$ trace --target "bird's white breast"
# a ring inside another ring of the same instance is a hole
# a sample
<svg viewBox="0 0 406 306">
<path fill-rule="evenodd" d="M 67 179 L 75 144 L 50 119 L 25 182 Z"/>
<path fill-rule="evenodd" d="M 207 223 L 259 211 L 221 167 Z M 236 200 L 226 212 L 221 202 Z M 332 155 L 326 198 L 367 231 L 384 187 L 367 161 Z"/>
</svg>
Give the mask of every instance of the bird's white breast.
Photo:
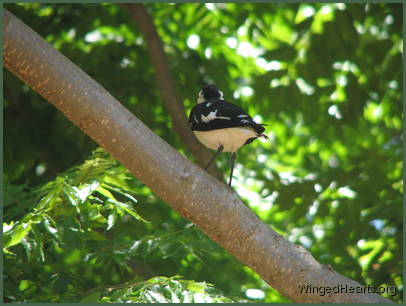
<svg viewBox="0 0 406 306">
<path fill-rule="evenodd" d="M 257 137 L 257 133 L 248 127 L 235 127 L 231 128 L 218 129 L 209 131 L 194 131 L 194 133 L 200 142 L 207 147 L 216 151 L 222 144 L 224 148 L 222 152 L 235 152 L 242 146 L 243 146 L 247 139 Z"/>
</svg>

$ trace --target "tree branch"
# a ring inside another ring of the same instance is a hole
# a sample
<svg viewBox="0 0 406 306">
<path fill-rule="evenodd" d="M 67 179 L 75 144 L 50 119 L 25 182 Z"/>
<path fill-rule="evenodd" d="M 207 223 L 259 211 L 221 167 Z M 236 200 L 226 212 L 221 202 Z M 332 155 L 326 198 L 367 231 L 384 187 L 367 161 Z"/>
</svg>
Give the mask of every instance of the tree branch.
<svg viewBox="0 0 406 306">
<path fill-rule="evenodd" d="M 165 103 L 169 114 L 172 119 L 174 131 L 180 136 L 182 141 L 189 151 L 196 157 L 198 164 L 202 167 L 206 166 L 214 153 L 202 145 L 196 138 L 191 131 L 187 122 L 186 111 L 177 93 L 176 86 L 171 75 L 166 56 L 163 49 L 163 45 L 151 17 L 143 4 L 122 3 L 121 5 L 127 9 L 140 29 L 147 43 L 151 62 L 155 70 L 155 76 L 162 98 Z M 210 173 L 223 182 L 223 175 L 215 165 L 209 169 Z"/>
<path fill-rule="evenodd" d="M 308 286 L 329 288 L 356 287 L 360 284 L 341 275 L 317 262 L 307 250 L 300 246 L 289 243 L 267 225 L 260 221 L 255 214 L 238 199 L 237 195 L 224 184 L 214 179 L 201 169 L 189 161 L 156 135 L 137 118 L 125 108 L 101 86 L 59 52 L 54 49 L 37 34 L 6 10 L 4 16 L 4 63 L 9 70 L 39 93 L 67 116 L 74 123 L 108 151 L 125 166 L 139 179 L 183 216 L 196 224 L 209 236 L 244 263 L 256 271 L 267 282 L 284 295 L 297 302 L 391 302 L 377 294 L 365 293 L 331 292 L 322 296 L 313 290 L 309 293 L 300 293 L 299 286 Z"/>
</svg>

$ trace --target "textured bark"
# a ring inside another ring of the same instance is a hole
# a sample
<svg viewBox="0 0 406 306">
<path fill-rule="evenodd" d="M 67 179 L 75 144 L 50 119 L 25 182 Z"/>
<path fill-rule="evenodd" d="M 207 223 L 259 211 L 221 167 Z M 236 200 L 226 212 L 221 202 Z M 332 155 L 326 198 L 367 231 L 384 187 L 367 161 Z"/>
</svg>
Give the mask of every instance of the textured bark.
<svg viewBox="0 0 406 306">
<path fill-rule="evenodd" d="M 156 80 L 162 97 L 173 123 L 173 128 L 180 137 L 183 143 L 194 156 L 201 167 L 205 167 L 215 153 L 204 147 L 195 137 L 188 126 L 187 119 L 185 114 L 186 110 L 177 93 L 176 86 L 170 73 L 167 59 L 163 49 L 163 45 L 155 27 L 151 17 L 143 4 L 139 4 L 123 3 L 122 6 L 127 8 L 143 34 L 147 44 L 152 65 L 154 66 Z M 208 172 L 222 181 L 224 176 L 213 163 Z M 196 100 L 197 96 L 199 88 L 196 92 Z"/>
<path fill-rule="evenodd" d="M 300 293 L 299 285 L 310 285 L 314 287 L 360 286 L 360 284 L 337 273 L 332 269 L 318 263 L 307 250 L 300 246 L 289 243 L 267 225 L 260 221 L 254 213 L 240 201 L 236 194 L 224 184 L 214 179 L 200 168 L 189 161 L 156 135 L 124 107 L 101 86 L 29 28 L 11 14 L 5 10 L 4 27 L 4 44 L 3 51 L 5 67 L 39 93 L 61 111 L 72 121 L 126 166 L 131 172 L 178 212 L 201 228 L 205 233 L 244 263 L 253 269 L 267 282 L 282 294 L 297 302 L 391 302 L 375 294 L 364 293 L 353 294 L 342 292 L 322 295 L 315 293 Z"/>
</svg>

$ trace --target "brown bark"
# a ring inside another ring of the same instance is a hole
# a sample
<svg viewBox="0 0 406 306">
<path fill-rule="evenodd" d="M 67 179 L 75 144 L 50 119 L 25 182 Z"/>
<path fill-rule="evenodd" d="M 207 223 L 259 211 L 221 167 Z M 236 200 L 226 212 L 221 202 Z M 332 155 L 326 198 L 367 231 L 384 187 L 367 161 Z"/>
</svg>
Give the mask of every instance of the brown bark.
<svg viewBox="0 0 406 306">
<path fill-rule="evenodd" d="M 187 122 L 186 111 L 182 102 L 177 93 L 176 85 L 171 75 L 166 56 L 163 49 L 163 45 L 151 17 L 143 4 L 139 4 L 123 3 L 122 6 L 128 9 L 134 20 L 137 24 L 143 35 L 146 41 L 152 65 L 154 65 L 156 82 L 160 90 L 161 95 L 173 123 L 173 128 L 189 151 L 194 155 L 198 164 L 204 168 L 215 153 L 204 147 L 196 138 L 191 131 Z M 208 172 L 223 182 L 223 175 L 213 163 Z M 197 93 L 201 88 L 196 88 L 196 100 L 197 98 Z"/>
<path fill-rule="evenodd" d="M 253 269 L 267 282 L 282 294 L 297 302 L 392 302 L 376 294 L 339 292 L 322 295 L 315 292 L 306 294 L 299 291 L 299 285 L 310 285 L 315 287 L 360 286 L 360 284 L 337 273 L 332 269 L 318 263 L 307 250 L 300 246 L 289 243 L 267 225 L 260 221 L 254 213 L 240 201 L 236 194 L 224 184 L 214 179 L 201 169 L 189 161 L 156 135 L 137 118 L 126 109 L 101 86 L 75 65 L 9 12 L 5 11 L 4 26 L 4 45 L 3 50 L 5 66 L 13 73 L 39 93 L 67 116 L 73 122 L 120 161 L 139 179 L 183 216 L 196 224 L 209 236 L 244 263 Z"/>
</svg>

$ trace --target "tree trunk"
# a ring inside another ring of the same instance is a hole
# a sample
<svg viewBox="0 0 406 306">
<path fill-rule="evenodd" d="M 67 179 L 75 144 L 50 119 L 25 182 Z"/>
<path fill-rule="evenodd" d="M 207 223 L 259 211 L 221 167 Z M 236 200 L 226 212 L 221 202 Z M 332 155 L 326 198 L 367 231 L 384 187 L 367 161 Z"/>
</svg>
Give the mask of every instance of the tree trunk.
<svg viewBox="0 0 406 306">
<path fill-rule="evenodd" d="M 196 157 L 198 163 L 202 168 L 207 165 L 214 154 L 214 152 L 204 147 L 196 138 L 193 134 L 188 125 L 184 106 L 177 93 L 176 85 L 170 73 L 168 63 L 166 58 L 161 40 L 156 30 L 155 26 L 151 17 L 143 4 L 127 3 L 123 3 L 122 6 L 127 8 L 140 29 L 147 43 L 149 53 L 152 65 L 154 66 L 156 82 L 160 90 L 161 95 L 173 123 L 173 130 L 177 133 L 188 150 Z M 223 181 L 223 173 L 214 165 L 209 168 L 208 172 L 221 181 Z M 197 99 L 197 91 L 196 96 Z"/>
<path fill-rule="evenodd" d="M 373 293 L 350 293 L 341 288 L 360 287 L 360 284 L 341 275 L 316 261 L 309 252 L 300 246 L 289 243 L 267 225 L 260 221 L 254 213 L 240 201 L 236 194 L 224 184 L 213 178 L 200 168 L 189 161 L 155 134 L 124 107 L 101 86 L 46 42 L 38 35 L 5 9 L 4 18 L 4 44 L 3 51 L 5 67 L 39 93 L 61 111 L 75 124 L 102 146 L 159 196 L 183 216 L 196 224 L 209 236 L 244 263 L 256 271 L 267 282 L 285 296 L 297 302 L 389 302 L 391 301 Z M 306 293 L 300 291 L 300 286 L 310 286 L 310 292 Z M 323 288 L 327 290 L 337 290 L 321 295 Z"/>
</svg>

